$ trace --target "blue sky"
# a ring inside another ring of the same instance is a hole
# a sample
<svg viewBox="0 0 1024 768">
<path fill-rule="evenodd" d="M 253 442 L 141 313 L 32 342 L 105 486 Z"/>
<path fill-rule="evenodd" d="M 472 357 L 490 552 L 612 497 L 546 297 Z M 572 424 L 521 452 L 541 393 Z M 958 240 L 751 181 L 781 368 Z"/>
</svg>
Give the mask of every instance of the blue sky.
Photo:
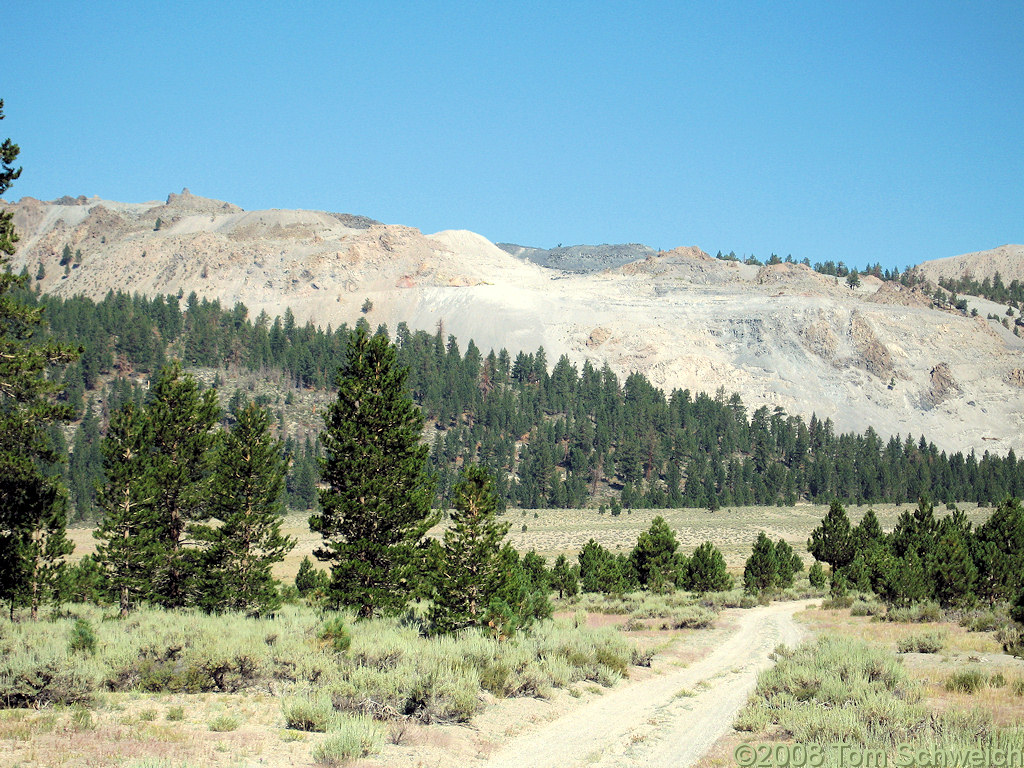
<svg viewBox="0 0 1024 768">
<path fill-rule="evenodd" d="M 692 244 L 718 251 L 901 266 L 1024 239 L 1024 2 L 690 3 L 328 3 L 222 2 L 40 3 L 15 0 L 5 5 L 5 45 L 0 81 L 6 116 L 0 131 L 21 145 L 24 173 L 6 197 L 84 195 L 127 201 L 160 199 L 182 187 L 247 208 L 311 208 L 355 213 L 424 230 L 471 229 L 491 239 L 544 247 L 575 243 L 642 242 L 659 249 Z"/>
</svg>

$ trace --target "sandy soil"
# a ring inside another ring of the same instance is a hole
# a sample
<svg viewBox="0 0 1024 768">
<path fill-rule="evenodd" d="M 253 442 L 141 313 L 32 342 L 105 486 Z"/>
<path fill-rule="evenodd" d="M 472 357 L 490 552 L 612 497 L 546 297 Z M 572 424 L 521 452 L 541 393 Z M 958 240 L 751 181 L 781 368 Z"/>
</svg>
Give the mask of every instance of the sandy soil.
<svg viewBox="0 0 1024 768">
<path fill-rule="evenodd" d="M 792 616 L 810 603 L 803 601 L 732 612 L 736 629 L 713 653 L 688 667 L 664 673 L 614 690 L 532 731 L 525 733 L 491 756 L 486 765 L 495 767 L 515 765 L 531 768 L 577 766 L 622 766 L 679 768 L 693 764 L 726 732 L 756 683 L 757 673 L 772 664 L 768 656 L 778 644 L 796 645 L 804 633 Z"/>
</svg>

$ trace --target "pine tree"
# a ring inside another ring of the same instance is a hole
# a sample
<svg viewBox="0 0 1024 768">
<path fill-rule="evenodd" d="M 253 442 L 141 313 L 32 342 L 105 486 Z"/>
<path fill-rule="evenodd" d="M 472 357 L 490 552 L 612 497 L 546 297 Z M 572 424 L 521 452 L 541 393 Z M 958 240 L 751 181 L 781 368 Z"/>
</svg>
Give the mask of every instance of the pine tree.
<svg viewBox="0 0 1024 768">
<path fill-rule="evenodd" d="M 780 538 L 775 545 L 775 555 L 778 566 L 778 586 L 786 588 L 793 586 L 794 575 L 804 569 L 803 562 L 793 549 L 785 540 Z"/>
<path fill-rule="evenodd" d="M 0 209 L 0 599 L 8 600 L 12 614 L 16 604 L 28 604 L 34 617 L 43 601 L 55 596 L 64 556 L 73 550 L 65 535 L 66 493 L 48 467 L 61 460 L 54 450 L 47 427 L 73 418 L 72 409 L 54 402 L 53 395 L 60 387 L 47 379 L 47 369 L 66 365 L 79 355 L 75 350 L 51 341 L 39 342 L 36 337 L 43 322 L 42 309 L 32 309 L 11 295 L 26 284 L 27 276 L 15 276 L 9 271 L 7 256 L 12 255 L 18 238 L 13 226 L 13 212 Z M 22 172 L 13 166 L 20 149 L 8 138 L 0 146 L 0 196 Z M 0 99 L 0 121 L 3 117 L 3 103 Z"/>
<path fill-rule="evenodd" d="M 808 571 L 808 579 L 811 587 L 818 589 L 824 588 L 827 578 L 820 561 L 815 560 L 810 567 Z"/>
<path fill-rule="evenodd" d="M 591 537 L 581 550 L 578 556 L 580 585 L 583 592 L 614 592 L 620 589 L 622 582 L 621 567 L 612 554 L 595 540 Z"/>
<path fill-rule="evenodd" d="M 978 589 L 981 596 L 993 602 L 999 599 L 1012 600 L 1024 587 L 1024 508 L 1018 499 L 1007 499 L 996 508 L 988 520 L 976 530 L 975 561 L 978 577 Z"/>
<path fill-rule="evenodd" d="M 62 588 L 64 602 L 91 603 L 99 604 L 105 601 L 106 595 L 106 579 L 101 567 L 94 555 L 85 555 L 75 564 L 66 569 Z"/>
<path fill-rule="evenodd" d="M 200 602 L 209 610 L 231 610 L 257 614 L 276 610 L 280 605 L 277 583 L 271 572 L 274 564 L 280 562 L 295 545 L 295 540 L 281 534 L 285 468 L 281 444 L 270 435 L 270 418 L 265 408 L 250 404 L 236 414 L 237 420 L 230 430 L 220 434 L 215 453 L 207 513 L 222 523 L 215 527 L 193 527 L 194 536 L 209 545 L 203 556 L 205 586 Z"/>
<path fill-rule="evenodd" d="M 429 616 L 437 633 L 450 633 L 467 626 L 483 626 L 488 618 L 490 605 L 495 598 L 506 575 L 501 570 L 500 549 L 510 524 L 496 520 L 497 502 L 491 478 L 483 468 L 471 464 L 464 472 L 462 479 L 453 489 L 452 497 L 451 524 L 444 534 L 444 553 L 435 584 L 434 603 Z"/>
<path fill-rule="evenodd" d="M 1024 589 L 1022 589 L 1017 596 L 1013 606 L 1010 610 L 1010 617 L 1018 623 L 1024 625 Z"/>
<path fill-rule="evenodd" d="M 828 563 L 834 571 L 841 568 L 853 559 L 853 543 L 850 522 L 842 505 L 837 501 L 833 501 L 821 525 L 814 529 L 808 542 L 808 550 L 816 560 Z"/>
<path fill-rule="evenodd" d="M 108 432 L 102 443 L 105 481 L 98 493 L 97 504 L 104 514 L 100 525 L 93 535 L 98 541 L 95 557 L 103 571 L 109 590 L 118 600 L 121 616 L 125 617 L 137 603 L 150 598 L 153 591 L 152 574 L 159 568 L 165 552 L 164 530 L 155 509 L 158 492 L 152 466 L 150 423 L 146 413 L 131 402 L 111 416 Z"/>
<path fill-rule="evenodd" d="M 301 562 L 295 580 L 295 586 L 301 597 L 307 597 L 312 593 L 317 591 L 326 589 L 329 582 L 326 572 L 316 569 L 311 560 L 306 555 Z"/>
<path fill-rule="evenodd" d="M 754 544 L 752 552 L 745 565 L 744 574 L 744 586 L 747 593 L 758 594 L 773 589 L 779 583 L 779 564 L 776 558 L 775 547 L 765 533 L 761 530 Z"/>
<path fill-rule="evenodd" d="M 487 620 L 487 625 L 492 635 L 500 639 L 508 638 L 518 630 L 527 628 L 536 620 L 550 617 L 552 609 L 546 589 L 538 589 L 524 568 L 517 551 L 507 542 L 498 553 L 498 571 L 500 575 L 495 592 L 490 602 Z"/>
<path fill-rule="evenodd" d="M 551 591 L 551 572 L 547 569 L 545 559 L 532 549 L 521 557 L 521 565 L 532 590 L 539 592 L 547 593 Z"/>
<path fill-rule="evenodd" d="M 208 465 L 214 438 L 212 430 L 220 418 L 216 392 L 210 388 L 202 392 L 193 378 L 182 372 L 180 364 L 176 362 L 162 369 L 150 393 L 150 400 L 146 407 L 151 439 L 151 470 L 157 494 L 154 504 L 159 528 L 167 552 L 154 573 L 153 601 L 166 608 L 181 607 L 196 602 L 193 582 L 202 565 L 195 560 L 196 550 L 187 546 L 192 527 L 208 518 L 209 476 Z"/>
<path fill-rule="evenodd" d="M 725 560 L 721 553 L 709 540 L 698 546 L 689 560 L 687 588 L 695 592 L 725 591 L 733 588 L 733 578 L 727 573 Z"/>
<path fill-rule="evenodd" d="M 330 601 L 335 605 L 355 606 L 361 618 L 402 610 L 416 587 L 418 546 L 435 520 L 431 513 L 434 486 L 426 471 L 428 448 L 419 441 L 424 419 L 406 392 L 407 370 L 397 366 L 394 347 L 382 336 L 372 336 L 361 326 L 349 338 L 346 359 L 335 380 L 339 396 L 325 417 L 325 430 L 321 439 L 325 452 L 322 479 L 329 487 L 320 491 L 321 511 L 310 518 L 310 529 L 323 535 L 324 545 L 313 553 L 318 559 L 331 563 Z"/>
<path fill-rule="evenodd" d="M 952 518 L 947 517 L 942 520 L 938 527 L 934 556 L 930 564 L 930 577 L 933 593 L 943 607 L 947 607 L 966 603 L 973 599 L 974 586 L 977 579 L 977 571 L 968 546 L 968 536 L 952 522 Z"/>
<path fill-rule="evenodd" d="M 75 519 L 81 521 L 94 519 L 95 514 L 97 486 L 102 480 L 102 472 L 103 462 L 99 424 L 99 420 L 95 413 L 91 397 L 86 406 L 85 413 L 74 438 L 74 449 L 69 459 L 69 486 L 75 510 Z"/>
<path fill-rule="evenodd" d="M 641 586 L 655 592 L 668 592 L 674 590 L 682 580 L 686 571 L 686 560 L 678 551 L 678 543 L 672 530 L 660 515 L 653 520 L 649 530 L 641 533 L 629 559 L 632 568 L 638 579 Z"/>
<path fill-rule="evenodd" d="M 885 540 L 885 535 L 873 509 L 869 508 L 859 523 L 851 530 L 852 542 L 855 553 L 865 553 L 874 546 L 883 544 Z"/>
<path fill-rule="evenodd" d="M 579 591 L 578 567 L 570 566 L 565 554 L 560 554 L 556 560 L 551 571 L 551 583 L 553 588 L 558 591 L 559 598 L 575 596 Z"/>
</svg>

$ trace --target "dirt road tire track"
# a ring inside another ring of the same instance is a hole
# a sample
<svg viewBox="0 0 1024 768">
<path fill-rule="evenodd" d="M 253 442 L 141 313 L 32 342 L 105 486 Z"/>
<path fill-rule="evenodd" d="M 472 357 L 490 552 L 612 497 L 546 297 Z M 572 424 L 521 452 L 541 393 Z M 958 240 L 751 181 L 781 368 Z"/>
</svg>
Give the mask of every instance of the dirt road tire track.
<svg viewBox="0 0 1024 768">
<path fill-rule="evenodd" d="M 758 673 L 772 664 L 769 656 L 777 645 L 795 646 L 805 634 L 792 616 L 814 601 L 780 603 L 743 611 L 730 611 L 738 627 L 714 652 L 688 667 L 607 692 L 604 696 L 531 732 L 521 735 L 491 756 L 486 765 L 490 768 L 569 768 L 573 766 L 591 766 L 645 768 L 685 768 L 698 760 L 720 737 L 731 729 L 736 713 L 742 708 L 755 684 Z"/>
</svg>

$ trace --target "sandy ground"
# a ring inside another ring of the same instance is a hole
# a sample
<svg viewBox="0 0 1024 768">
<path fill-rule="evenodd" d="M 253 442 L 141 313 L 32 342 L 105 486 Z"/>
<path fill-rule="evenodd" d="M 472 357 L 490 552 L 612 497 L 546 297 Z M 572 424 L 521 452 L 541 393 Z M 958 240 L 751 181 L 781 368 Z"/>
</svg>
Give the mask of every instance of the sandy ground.
<svg viewBox="0 0 1024 768">
<path fill-rule="evenodd" d="M 535 730 L 520 736 L 489 758 L 487 768 L 516 765 L 531 768 L 579 766 L 631 766 L 647 768 L 682 768 L 693 764 L 727 731 L 756 683 L 757 673 L 771 664 L 769 656 L 778 644 L 793 646 L 803 638 L 803 629 L 793 620 L 793 614 L 809 605 L 808 601 L 777 604 L 733 613 L 736 629 L 714 652 L 692 665 L 619 688 Z"/>
</svg>

